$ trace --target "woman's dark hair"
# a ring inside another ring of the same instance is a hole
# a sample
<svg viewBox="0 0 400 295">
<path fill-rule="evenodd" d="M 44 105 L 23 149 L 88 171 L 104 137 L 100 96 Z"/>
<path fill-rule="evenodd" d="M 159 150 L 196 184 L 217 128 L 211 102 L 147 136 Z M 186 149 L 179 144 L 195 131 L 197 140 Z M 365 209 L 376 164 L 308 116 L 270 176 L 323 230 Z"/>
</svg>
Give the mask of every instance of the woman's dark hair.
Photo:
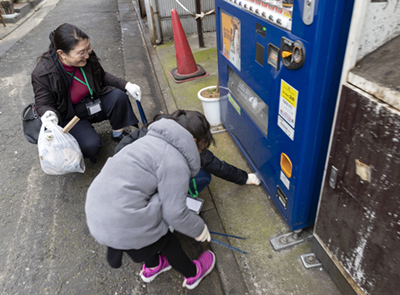
<svg viewBox="0 0 400 295">
<path fill-rule="evenodd" d="M 171 115 L 169 114 L 158 114 L 153 117 L 152 121 L 150 121 L 143 126 L 143 127 L 147 127 L 146 128 L 153 123 L 163 118 L 168 119 L 169 119 Z"/>
<path fill-rule="evenodd" d="M 89 39 L 88 35 L 81 30 L 77 27 L 67 23 L 61 25 L 56 29 L 49 34 L 50 43 L 48 51 L 44 53 L 41 57 L 42 57 L 48 53 L 54 55 L 58 49 L 62 50 L 65 54 L 69 54 L 70 51 L 74 49 L 79 42 L 86 39 Z M 96 57 L 94 53 L 94 57 Z"/>
<path fill-rule="evenodd" d="M 196 111 L 192 111 L 178 110 L 173 112 L 169 118 L 175 121 L 191 133 L 196 140 L 198 148 L 201 150 L 207 149 L 211 144 L 215 145 L 215 141 L 210 131 L 210 125 L 204 115 Z"/>
</svg>

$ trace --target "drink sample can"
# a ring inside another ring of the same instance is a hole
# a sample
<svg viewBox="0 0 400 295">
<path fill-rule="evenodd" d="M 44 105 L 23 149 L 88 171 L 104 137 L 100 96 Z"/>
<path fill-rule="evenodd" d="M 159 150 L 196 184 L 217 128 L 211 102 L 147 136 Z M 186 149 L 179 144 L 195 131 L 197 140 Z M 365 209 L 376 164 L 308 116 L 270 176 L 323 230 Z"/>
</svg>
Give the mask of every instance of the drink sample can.
<svg viewBox="0 0 400 295">
<path fill-rule="evenodd" d="M 287 9 L 291 10 L 293 6 L 293 0 L 282 0 L 282 6 Z"/>
</svg>

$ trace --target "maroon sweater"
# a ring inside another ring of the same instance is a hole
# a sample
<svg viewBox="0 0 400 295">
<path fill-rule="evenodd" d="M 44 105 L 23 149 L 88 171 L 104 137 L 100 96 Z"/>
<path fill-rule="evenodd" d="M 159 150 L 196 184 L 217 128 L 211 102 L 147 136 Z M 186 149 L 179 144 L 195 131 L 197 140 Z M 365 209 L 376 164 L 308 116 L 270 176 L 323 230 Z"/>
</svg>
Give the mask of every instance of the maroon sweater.
<svg viewBox="0 0 400 295">
<path fill-rule="evenodd" d="M 89 92 L 88 87 L 77 80 L 73 78 L 72 83 L 70 89 L 71 96 L 71 100 L 73 104 L 77 104 L 78 103 L 89 94 Z M 85 82 L 85 80 L 80 69 L 73 66 L 65 65 L 65 64 L 61 62 L 61 63 L 66 71 L 72 74 L 75 69 L 75 77 L 84 82 Z"/>
</svg>

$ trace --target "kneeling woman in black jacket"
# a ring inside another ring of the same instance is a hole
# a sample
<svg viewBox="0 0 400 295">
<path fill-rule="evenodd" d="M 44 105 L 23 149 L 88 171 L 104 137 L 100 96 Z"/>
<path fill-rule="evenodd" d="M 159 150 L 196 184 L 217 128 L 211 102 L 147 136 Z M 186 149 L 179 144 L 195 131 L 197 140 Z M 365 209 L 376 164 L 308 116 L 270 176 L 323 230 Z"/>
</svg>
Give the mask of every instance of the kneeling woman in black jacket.
<svg viewBox="0 0 400 295">
<path fill-rule="evenodd" d="M 84 157 L 89 158 L 94 161 L 103 143 L 101 139 L 93 128 L 92 123 L 109 120 L 113 130 L 112 139 L 119 141 L 125 136 L 123 128 L 129 126 L 137 126 L 138 121 L 134 113 L 126 91 L 139 101 L 141 96 L 140 87 L 125 80 L 116 77 L 104 71 L 89 41 L 89 36 L 72 24 L 63 24 L 50 34 L 50 43 L 49 50 L 41 56 L 37 65 L 32 73 L 32 83 L 35 96 L 36 110 L 43 121 L 51 121 L 64 127 L 76 114 L 81 120 L 72 128 L 70 132 L 78 142 Z"/>
</svg>

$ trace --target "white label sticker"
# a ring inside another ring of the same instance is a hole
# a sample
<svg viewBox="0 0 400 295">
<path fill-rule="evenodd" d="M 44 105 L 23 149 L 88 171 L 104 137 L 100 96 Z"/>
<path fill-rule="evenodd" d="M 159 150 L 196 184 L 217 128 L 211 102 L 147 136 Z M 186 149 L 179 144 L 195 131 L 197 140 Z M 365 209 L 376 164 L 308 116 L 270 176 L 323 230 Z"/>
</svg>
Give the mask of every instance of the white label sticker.
<svg viewBox="0 0 400 295">
<path fill-rule="evenodd" d="M 281 80 L 280 100 L 279 103 L 279 115 L 283 117 L 290 125 L 293 128 L 295 128 L 296 114 L 297 109 L 298 91 L 290 85 L 283 80 Z"/>
<path fill-rule="evenodd" d="M 101 111 L 101 109 L 100 104 L 96 104 L 92 106 L 91 105 L 90 110 L 91 114 L 95 114 Z"/>
<path fill-rule="evenodd" d="M 286 121 L 280 116 L 278 116 L 278 120 L 277 124 L 292 141 L 294 140 L 294 129 L 292 129 Z"/>
<path fill-rule="evenodd" d="M 280 173 L 280 178 L 281 180 L 288 190 L 289 190 L 290 186 L 290 182 L 289 180 L 283 172 L 282 170 Z"/>
</svg>

